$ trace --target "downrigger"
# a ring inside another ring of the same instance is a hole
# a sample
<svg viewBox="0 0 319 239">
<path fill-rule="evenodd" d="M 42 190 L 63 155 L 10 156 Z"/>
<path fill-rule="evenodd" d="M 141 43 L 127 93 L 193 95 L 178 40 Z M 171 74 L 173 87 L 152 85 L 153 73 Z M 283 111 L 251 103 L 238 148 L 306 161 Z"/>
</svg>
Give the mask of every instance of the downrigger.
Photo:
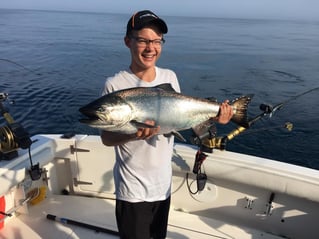
<svg viewBox="0 0 319 239">
<path fill-rule="evenodd" d="M 20 123 L 16 122 L 13 118 L 9 113 L 8 109 L 3 104 L 8 98 L 8 93 L 0 93 L 0 112 L 5 120 L 5 125 L 0 126 L 0 160 L 14 160 L 18 155 L 18 148 L 25 149 L 29 149 L 29 155 L 31 166 L 29 172 L 32 180 L 36 180 L 41 177 L 42 171 L 39 166 L 39 164 L 33 165 L 30 152 L 30 148 L 32 143 L 32 141 L 29 134 L 26 130 Z M 13 103 L 13 101 L 10 102 Z"/>
</svg>

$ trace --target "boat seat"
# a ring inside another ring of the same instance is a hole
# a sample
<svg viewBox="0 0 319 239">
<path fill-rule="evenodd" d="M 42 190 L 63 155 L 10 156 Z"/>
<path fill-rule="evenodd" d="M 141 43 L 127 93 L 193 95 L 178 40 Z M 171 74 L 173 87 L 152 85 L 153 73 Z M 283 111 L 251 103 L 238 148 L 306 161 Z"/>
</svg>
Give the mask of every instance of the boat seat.
<svg viewBox="0 0 319 239">
<path fill-rule="evenodd" d="M 6 221 L 4 228 L 0 230 L 0 238 L 31 239 L 43 238 L 48 239 L 78 239 L 80 238 L 111 239 L 119 237 L 112 235 L 87 229 L 74 225 L 64 224 L 46 219 L 46 215 L 50 214 L 93 225 L 111 230 L 117 231 L 116 223 L 114 215 L 114 209 L 115 201 L 110 199 L 104 199 L 76 196 L 54 195 L 33 206 L 29 206 L 29 214 L 22 214 Z M 220 221 L 183 212 L 171 209 L 170 214 L 167 239 L 209 239 L 213 238 L 226 239 L 232 239 L 236 238 L 245 239 L 257 238 L 268 239 L 279 239 L 279 237 L 256 230 L 234 226 Z"/>
</svg>

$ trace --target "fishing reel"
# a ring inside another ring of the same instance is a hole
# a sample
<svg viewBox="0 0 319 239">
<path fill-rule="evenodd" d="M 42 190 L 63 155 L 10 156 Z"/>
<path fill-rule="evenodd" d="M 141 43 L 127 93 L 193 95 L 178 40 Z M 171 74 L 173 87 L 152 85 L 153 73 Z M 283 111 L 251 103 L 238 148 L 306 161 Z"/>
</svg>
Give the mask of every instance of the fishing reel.
<svg viewBox="0 0 319 239">
<path fill-rule="evenodd" d="M 0 160 L 10 160 L 18 156 L 17 152 L 18 148 L 26 149 L 29 148 L 32 142 L 27 131 L 23 127 L 22 125 L 14 121 L 14 120 L 2 103 L 8 99 L 8 93 L 0 93 L 0 111 L 6 122 L 6 124 L 0 127 Z"/>
<path fill-rule="evenodd" d="M 206 174 L 201 172 L 201 167 L 203 163 L 207 156 L 205 153 L 212 153 L 214 148 L 215 149 L 225 150 L 227 142 L 237 136 L 241 134 L 251 127 L 254 123 L 266 116 L 270 118 L 285 105 L 291 101 L 296 99 L 311 92 L 319 90 L 319 87 L 314 88 L 294 96 L 293 97 L 274 106 L 267 104 L 261 104 L 259 108 L 263 112 L 249 120 L 246 127 L 239 126 L 226 135 L 221 137 L 217 137 L 215 123 L 210 120 L 203 123 L 193 128 L 193 135 L 190 140 L 192 144 L 197 145 L 199 148 L 196 154 L 193 168 L 193 172 L 196 176 L 197 186 L 197 192 L 191 192 L 190 188 L 188 184 L 189 191 L 193 194 L 204 189 L 207 178 Z M 293 128 L 293 124 L 289 122 L 285 122 L 284 126 L 276 126 L 271 128 L 257 129 L 249 132 L 258 132 L 271 129 L 280 128 L 284 128 L 291 132 Z M 187 180 L 188 178 L 188 172 L 187 174 Z"/>
<path fill-rule="evenodd" d="M 225 150 L 227 142 L 242 133 L 257 121 L 266 116 L 270 116 L 271 117 L 274 112 L 282 107 L 282 104 L 278 104 L 278 105 L 274 107 L 265 104 L 261 104 L 260 109 L 262 113 L 248 121 L 248 127 L 239 126 L 235 129 L 226 135 L 221 137 L 217 137 L 217 133 L 216 126 L 213 120 L 209 120 L 202 123 L 193 128 L 193 136 L 190 140 L 192 144 L 199 146 L 199 148 L 196 154 L 193 168 L 193 172 L 196 176 L 197 188 L 196 192 L 192 192 L 188 183 L 188 173 L 187 176 L 187 182 L 188 188 L 190 193 L 195 194 L 204 189 L 207 179 L 207 175 L 202 170 L 202 165 L 208 155 L 204 153 L 212 153 L 214 148 L 215 149 Z M 287 122 L 284 127 L 291 131 L 293 127 L 291 123 Z"/>
<path fill-rule="evenodd" d="M 221 137 L 216 137 L 216 128 L 214 122 L 206 122 L 200 125 L 193 128 L 193 136 L 191 139 L 191 143 L 199 146 L 201 151 L 205 152 L 212 153 L 213 149 L 217 149 L 224 150 L 226 149 L 227 142 L 231 140 L 245 131 L 250 128 L 253 124 L 261 119 L 266 116 L 272 117 L 273 114 L 282 107 L 283 103 L 273 106 L 266 104 L 261 104 L 259 108 L 263 112 L 248 121 L 248 127 L 239 126 L 226 135 Z M 256 130 L 250 132 L 257 132 L 270 129 L 280 128 L 284 127 L 289 131 L 291 131 L 293 127 L 293 123 L 287 122 L 282 126 L 278 126 L 271 128 Z"/>
</svg>

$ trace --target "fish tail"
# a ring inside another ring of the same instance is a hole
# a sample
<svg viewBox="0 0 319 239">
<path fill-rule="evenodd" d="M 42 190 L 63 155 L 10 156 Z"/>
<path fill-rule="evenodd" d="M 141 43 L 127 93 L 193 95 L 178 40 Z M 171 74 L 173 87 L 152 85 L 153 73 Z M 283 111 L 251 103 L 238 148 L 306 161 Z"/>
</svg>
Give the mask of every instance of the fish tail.
<svg viewBox="0 0 319 239">
<path fill-rule="evenodd" d="M 231 104 L 233 108 L 234 112 L 234 114 L 231 120 L 232 121 L 237 124 L 243 127 L 248 128 L 249 128 L 248 114 L 247 113 L 248 105 L 250 102 L 253 96 L 254 95 L 248 95 L 246 96 L 242 96 L 234 100 Z"/>
</svg>

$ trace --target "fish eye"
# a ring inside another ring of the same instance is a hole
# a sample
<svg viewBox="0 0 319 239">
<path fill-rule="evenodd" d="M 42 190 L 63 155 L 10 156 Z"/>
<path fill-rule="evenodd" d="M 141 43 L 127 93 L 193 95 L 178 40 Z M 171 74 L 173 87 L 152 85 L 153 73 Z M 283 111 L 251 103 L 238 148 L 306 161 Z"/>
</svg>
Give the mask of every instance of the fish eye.
<svg viewBox="0 0 319 239">
<path fill-rule="evenodd" d="M 99 107 L 97 110 L 97 112 L 104 112 L 104 108 L 103 107 Z"/>
</svg>

